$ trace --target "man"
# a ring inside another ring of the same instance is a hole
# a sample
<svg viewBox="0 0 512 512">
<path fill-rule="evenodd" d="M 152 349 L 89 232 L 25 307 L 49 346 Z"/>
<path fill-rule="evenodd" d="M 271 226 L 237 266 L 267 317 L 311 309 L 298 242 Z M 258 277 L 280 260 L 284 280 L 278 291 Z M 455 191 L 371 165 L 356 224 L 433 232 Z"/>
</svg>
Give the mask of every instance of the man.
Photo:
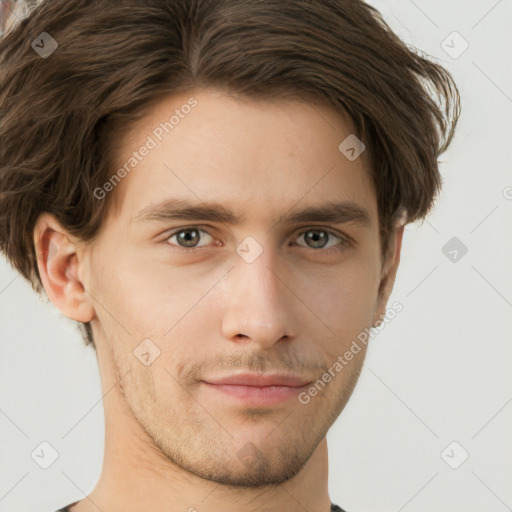
<svg viewBox="0 0 512 512">
<path fill-rule="evenodd" d="M 0 246 L 14 267 L 63 313 L 83 326 L 84 338 L 96 348 L 104 398 L 105 450 L 101 476 L 92 492 L 63 511 L 295 511 L 324 512 L 341 509 L 329 500 L 326 434 L 350 398 L 364 362 L 366 344 L 342 365 L 339 361 L 363 331 L 382 322 L 398 268 L 404 224 L 426 216 L 441 185 L 436 158 L 449 146 L 459 113 L 458 92 L 448 72 L 411 51 L 391 32 L 374 9 L 360 1 L 195 0 L 167 1 L 46 0 L 0 42 L 0 92 L 2 116 L 0 127 Z M 436 91 L 444 101 L 437 104 L 426 91 Z"/>
</svg>

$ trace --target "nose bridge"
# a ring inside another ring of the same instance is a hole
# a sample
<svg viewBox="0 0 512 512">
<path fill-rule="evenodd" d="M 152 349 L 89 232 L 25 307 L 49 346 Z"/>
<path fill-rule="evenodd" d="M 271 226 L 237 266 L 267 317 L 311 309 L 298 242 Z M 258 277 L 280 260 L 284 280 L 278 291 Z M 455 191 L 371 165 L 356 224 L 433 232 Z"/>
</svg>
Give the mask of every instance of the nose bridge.
<svg viewBox="0 0 512 512">
<path fill-rule="evenodd" d="M 262 345 L 271 345 L 286 336 L 292 338 L 295 334 L 289 294 L 281 276 L 276 252 L 267 245 L 254 260 L 244 257 L 256 248 L 249 245 L 248 251 L 243 252 L 247 247 L 242 242 L 237 250 L 239 254 L 229 280 L 226 292 L 226 307 L 223 318 L 222 325 L 224 336 L 230 339 L 240 340 L 240 335 Z"/>
</svg>

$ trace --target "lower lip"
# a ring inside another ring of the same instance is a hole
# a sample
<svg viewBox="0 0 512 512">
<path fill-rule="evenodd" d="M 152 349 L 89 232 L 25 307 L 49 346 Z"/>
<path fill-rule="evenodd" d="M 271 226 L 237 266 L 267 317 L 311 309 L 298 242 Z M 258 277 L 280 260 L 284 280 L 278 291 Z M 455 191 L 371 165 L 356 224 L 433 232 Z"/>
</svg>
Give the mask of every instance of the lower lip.
<svg viewBox="0 0 512 512">
<path fill-rule="evenodd" d="M 307 385 L 302 387 L 278 386 L 265 386 L 261 387 L 255 386 L 233 385 L 220 385 L 203 382 L 208 388 L 234 398 L 236 401 L 253 406 L 266 406 L 279 404 L 287 401 L 292 398 L 296 398 L 300 392 L 307 388 Z"/>
</svg>

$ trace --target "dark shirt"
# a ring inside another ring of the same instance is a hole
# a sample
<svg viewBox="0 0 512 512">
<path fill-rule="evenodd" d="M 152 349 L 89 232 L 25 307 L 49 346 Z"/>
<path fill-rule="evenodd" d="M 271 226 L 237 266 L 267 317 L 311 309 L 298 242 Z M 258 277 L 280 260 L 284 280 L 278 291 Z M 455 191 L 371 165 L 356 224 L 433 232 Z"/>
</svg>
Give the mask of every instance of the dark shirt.
<svg viewBox="0 0 512 512">
<path fill-rule="evenodd" d="M 331 512 L 346 512 L 338 506 L 334 504 L 331 504 Z M 76 502 L 56 511 L 57 512 L 70 512 L 69 508 L 70 506 L 75 504 Z"/>
</svg>

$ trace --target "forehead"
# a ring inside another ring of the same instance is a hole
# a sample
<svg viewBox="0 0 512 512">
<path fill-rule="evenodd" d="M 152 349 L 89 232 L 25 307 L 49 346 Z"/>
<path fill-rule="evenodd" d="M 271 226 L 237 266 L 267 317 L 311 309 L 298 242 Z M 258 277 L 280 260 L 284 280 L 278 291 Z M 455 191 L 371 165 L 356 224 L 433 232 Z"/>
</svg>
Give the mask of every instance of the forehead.
<svg viewBox="0 0 512 512">
<path fill-rule="evenodd" d="M 117 180 L 113 191 L 115 207 L 110 217 L 120 217 L 130 222 L 143 209 L 172 197 L 195 202 L 211 202 L 228 205 L 245 219 L 261 221 L 263 217 L 278 218 L 295 205 L 303 207 L 329 202 L 352 201 L 365 208 L 371 217 L 377 217 L 375 191 L 369 175 L 365 153 L 353 161 L 348 159 L 338 146 L 355 132 L 350 118 L 319 102 L 302 101 L 295 99 L 274 98 L 269 100 L 240 98 L 218 89 L 200 89 L 189 92 L 171 95 L 154 104 L 148 111 L 121 139 L 115 149 L 115 167 L 112 174 L 124 167 L 123 179 Z"/>
</svg>

